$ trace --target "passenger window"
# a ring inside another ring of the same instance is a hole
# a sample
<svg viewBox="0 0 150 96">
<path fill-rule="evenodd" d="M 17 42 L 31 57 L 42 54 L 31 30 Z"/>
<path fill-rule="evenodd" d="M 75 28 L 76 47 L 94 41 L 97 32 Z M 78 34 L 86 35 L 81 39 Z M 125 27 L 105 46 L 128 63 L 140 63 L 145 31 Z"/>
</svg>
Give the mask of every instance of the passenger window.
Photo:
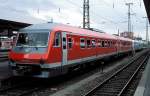
<svg viewBox="0 0 150 96">
<path fill-rule="evenodd" d="M 98 45 L 97 43 L 98 47 L 102 47 L 102 43 L 99 39 L 98 41 Z"/>
<path fill-rule="evenodd" d="M 107 47 L 108 47 L 112 46 L 110 45 L 110 41 L 108 41 Z"/>
<path fill-rule="evenodd" d="M 113 42 L 111 40 L 111 47 L 113 47 Z"/>
<path fill-rule="evenodd" d="M 73 44 L 73 42 L 72 38 L 68 38 L 68 47 L 69 49 L 72 48 Z"/>
<path fill-rule="evenodd" d="M 96 47 L 96 41 L 94 40 L 92 40 L 92 47 Z"/>
<path fill-rule="evenodd" d="M 55 47 L 60 47 L 60 43 L 61 45 L 60 40 L 61 42 L 61 37 L 59 32 L 58 31 L 55 35 L 55 39 L 53 45 Z"/>
<path fill-rule="evenodd" d="M 82 38 L 80 40 L 80 46 L 81 48 L 85 48 L 85 40 L 86 39 Z"/>
<path fill-rule="evenodd" d="M 91 43 L 89 39 L 87 41 L 87 48 L 90 48 L 91 47 Z"/>
<path fill-rule="evenodd" d="M 117 43 L 118 42 L 113 42 L 113 46 L 115 47 Z"/>
<path fill-rule="evenodd" d="M 105 41 L 104 47 L 108 47 L 108 43 L 109 42 Z"/>
<path fill-rule="evenodd" d="M 103 45 L 105 45 L 103 40 L 102 43 L 102 47 L 106 47 Z"/>
</svg>

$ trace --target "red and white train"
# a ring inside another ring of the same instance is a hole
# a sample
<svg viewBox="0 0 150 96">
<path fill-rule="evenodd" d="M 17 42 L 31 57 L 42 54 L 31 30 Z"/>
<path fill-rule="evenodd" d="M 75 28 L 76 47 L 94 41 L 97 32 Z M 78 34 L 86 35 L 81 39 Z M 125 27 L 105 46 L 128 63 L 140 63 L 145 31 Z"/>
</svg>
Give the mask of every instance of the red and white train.
<svg viewBox="0 0 150 96">
<path fill-rule="evenodd" d="M 132 51 L 133 47 L 132 42 L 132 40 L 125 38 L 98 32 L 88 30 L 70 26 L 61 24 L 51 23 L 47 23 L 43 24 L 35 24 L 20 30 L 19 34 L 18 34 L 16 43 L 9 54 L 10 63 L 9 61 L 9 63 L 12 69 L 14 75 L 19 76 L 27 76 L 40 77 L 45 78 L 59 75 L 68 72 L 68 70 L 72 69 L 77 66 L 79 66 L 88 62 L 103 58 L 110 56 L 117 55 L 121 53 L 126 53 Z"/>
</svg>

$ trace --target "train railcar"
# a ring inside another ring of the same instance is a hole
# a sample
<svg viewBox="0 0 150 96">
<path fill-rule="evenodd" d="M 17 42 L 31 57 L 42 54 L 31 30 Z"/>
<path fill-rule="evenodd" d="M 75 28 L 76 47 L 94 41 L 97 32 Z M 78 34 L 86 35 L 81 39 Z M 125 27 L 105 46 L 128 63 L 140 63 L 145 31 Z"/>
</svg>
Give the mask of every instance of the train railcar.
<svg viewBox="0 0 150 96">
<path fill-rule="evenodd" d="M 133 46 L 135 51 L 137 51 L 142 50 L 143 46 L 143 45 L 142 41 L 138 40 L 133 40 Z"/>
<path fill-rule="evenodd" d="M 142 49 L 148 48 L 148 45 L 146 41 L 142 40 Z"/>
<path fill-rule="evenodd" d="M 13 40 L 11 38 L 5 37 L 0 37 L 0 50 L 10 50 L 12 48 Z"/>
<path fill-rule="evenodd" d="M 4 36 L 0 36 L 0 58 L 7 58 L 8 57 L 8 53 L 12 47 L 13 45 L 13 40 L 10 38 Z"/>
<path fill-rule="evenodd" d="M 88 62 L 93 61 L 97 59 L 103 58 L 121 53 L 123 53 L 128 52 L 132 50 L 132 41 L 129 39 L 124 38 L 107 34 L 105 33 L 101 33 L 88 30 L 70 26 L 61 24 L 53 23 L 47 23 L 43 24 L 38 24 L 32 25 L 23 29 L 21 29 L 17 37 L 17 41 L 15 45 L 12 49 L 9 55 L 10 62 L 9 63 L 14 75 L 17 76 L 26 76 L 41 77 L 45 78 L 55 76 L 66 73 L 69 70 L 75 68 L 75 66 L 80 66 L 85 63 Z"/>
<path fill-rule="evenodd" d="M 131 52 L 133 49 L 133 45 L 132 47 L 133 43 L 132 40 L 127 38 L 121 37 L 117 37 L 118 39 L 118 46 L 115 47 L 118 48 L 117 50 L 119 54 L 123 54 L 129 52 Z"/>
</svg>

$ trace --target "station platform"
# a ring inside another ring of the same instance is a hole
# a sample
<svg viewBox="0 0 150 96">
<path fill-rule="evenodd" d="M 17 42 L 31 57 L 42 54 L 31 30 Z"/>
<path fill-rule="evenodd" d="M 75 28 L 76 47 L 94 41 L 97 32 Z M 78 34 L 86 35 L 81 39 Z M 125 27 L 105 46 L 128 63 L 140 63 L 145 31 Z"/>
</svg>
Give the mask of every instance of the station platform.
<svg viewBox="0 0 150 96">
<path fill-rule="evenodd" d="M 0 49 L 0 58 L 4 58 L 8 57 L 8 54 L 9 50 L 4 50 Z"/>
<path fill-rule="evenodd" d="M 135 92 L 134 96 L 150 96 L 150 57 L 149 59 L 144 72 L 143 73 L 142 77 L 138 86 Z"/>
<path fill-rule="evenodd" d="M 12 76 L 12 72 L 10 70 L 8 65 L 8 61 L 3 61 L 5 62 L 0 62 L 0 81 L 1 81 L 8 78 Z"/>
</svg>

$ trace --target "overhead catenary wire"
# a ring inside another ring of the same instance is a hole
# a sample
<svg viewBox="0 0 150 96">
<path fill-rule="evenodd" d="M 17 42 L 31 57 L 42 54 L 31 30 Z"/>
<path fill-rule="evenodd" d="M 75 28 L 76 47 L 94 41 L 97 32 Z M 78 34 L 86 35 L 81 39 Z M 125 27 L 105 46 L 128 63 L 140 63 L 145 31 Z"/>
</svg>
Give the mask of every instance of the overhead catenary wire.
<svg viewBox="0 0 150 96">
<path fill-rule="evenodd" d="M 114 0 L 113 0 L 112 4 L 109 3 L 104 0 L 102 0 L 103 4 L 104 5 L 108 7 L 109 9 L 110 7 L 110 11 L 111 9 L 114 14 L 117 14 L 118 17 L 119 15 L 119 17 L 124 19 L 124 17 L 121 17 L 124 15 L 122 13 L 117 10 L 116 9 L 116 5 Z M 95 6 L 95 3 L 93 6 L 91 5 L 93 7 L 99 7 L 100 5 L 99 6 Z M 121 15 L 121 14 L 122 14 L 122 15 Z"/>
<path fill-rule="evenodd" d="M 116 22 L 110 19 L 97 14 L 92 10 L 89 11 L 93 14 L 95 14 L 92 16 L 97 17 L 97 20 L 92 19 L 92 21 L 94 21 L 98 24 L 102 24 L 100 21 L 99 23 L 100 19 L 101 18 L 112 24 L 114 24 L 114 25 L 116 28 L 119 24 Z M 77 4 L 70 0 L 68 0 L 70 4 L 71 3 L 73 5 L 80 6 L 78 7 L 76 8 L 83 8 L 81 6 Z M 82 13 L 81 10 L 80 13 Z M 119 21 L 119 23 L 120 23 L 120 22 Z"/>
<path fill-rule="evenodd" d="M 97 14 L 92 10 L 89 11 L 91 12 L 95 15 L 98 15 L 97 18 L 98 16 L 106 20 L 107 21 L 111 22 L 110 23 L 116 24 L 118 23 L 110 19 Z M 70 4 L 71 3 L 73 5 L 79 6 L 76 8 L 82 8 L 83 7 L 79 5 L 70 0 L 68 0 Z M 83 14 L 83 12 L 81 11 L 79 12 Z M 81 10 L 83 9 L 79 9 Z M 116 13 L 115 11 L 114 13 Z M 106 4 L 107 4 L 107 3 L 106 2 Z M 119 23 L 120 23 L 120 22 L 119 21 Z"/>
<path fill-rule="evenodd" d="M 116 3 L 118 3 L 118 1 L 117 0 L 113 0 L 113 2 L 109 3 L 111 2 L 105 2 L 107 1 L 103 0 L 102 1 L 104 5 L 102 6 L 107 6 L 105 7 L 110 8 L 110 11 L 111 9 L 113 13 L 117 15 L 115 16 L 119 18 L 115 21 L 115 19 L 111 19 L 111 17 L 110 16 L 106 16 L 103 14 L 102 14 L 95 12 L 95 8 L 94 10 L 91 8 L 95 7 L 101 7 L 101 5 L 99 3 L 95 5 L 95 3 L 92 3 L 93 2 L 95 1 L 92 0 L 91 4 L 90 2 L 91 10 L 90 8 L 91 16 L 91 21 L 96 21 L 93 23 L 101 24 L 101 25 L 106 23 L 104 22 L 114 24 L 114 26 L 123 27 L 124 30 L 126 26 L 122 26 L 127 22 L 124 22 L 128 19 L 127 18 L 125 15 L 125 11 L 123 12 L 124 11 L 119 12 L 119 11 L 115 9 L 119 6 L 117 5 L 116 7 Z M 83 8 L 81 3 L 77 3 L 73 0 L 68 0 L 70 4 L 71 4 L 78 9 L 81 14 L 83 14 L 82 9 Z M 132 19 L 133 23 L 139 22 L 139 21 L 141 17 L 140 18 L 138 14 L 137 16 L 137 12 L 135 17 L 135 14 L 133 18 L 132 16 L 133 21 Z M 130 1 L 131 2 L 133 2 L 133 0 L 123 0 L 121 1 L 119 0 L 120 3 L 119 4 L 125 3 L 124 4 Z M 134 6 L 139 6 L 141 4 L 141 0 L 137 0 L 140 2 L 134 2 L 137 4 L 134 4 Z M 125 9 L 125 5 L 120 5 L 120 6 L 124 6 Z M 97 18 L 92 18 L 92 17 L 96 17 Z M 135 29 L 137 30 L 136 27 Z M 137 7 L 133 7 L 135 8 Z M 112 18 L 114 18 L 113 16 Z"/>
</svg>

